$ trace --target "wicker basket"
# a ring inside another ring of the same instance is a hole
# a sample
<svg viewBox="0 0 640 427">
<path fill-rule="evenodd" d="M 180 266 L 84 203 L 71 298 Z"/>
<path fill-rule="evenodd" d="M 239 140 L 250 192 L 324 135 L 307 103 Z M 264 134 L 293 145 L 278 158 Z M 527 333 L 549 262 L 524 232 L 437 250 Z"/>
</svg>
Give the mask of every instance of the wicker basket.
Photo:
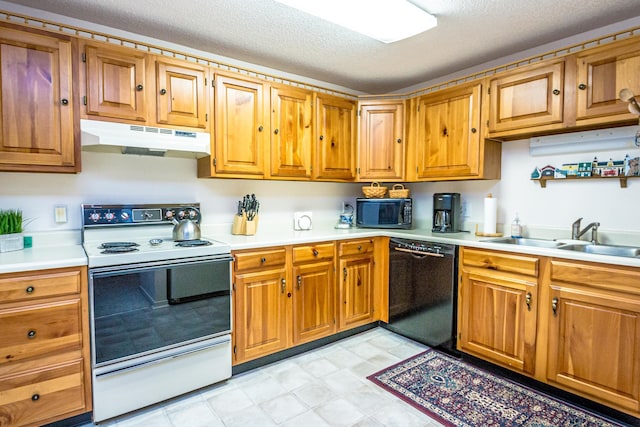
<svg viewBox="0 0 640 427">
<path fill-rule="evenodd" d="M 383 187 L 377 182 L 372 182 L 370 186 L 362 186 L 362 190 L 366 198 L 383 198 L 387 191 L 387 187 Z"/>
<path fill-rule="evenodd" d="M 400 184 L 395 184 L 389 192 L 389 197 L 392 198 L 408 198 L 410 193 L 410 190 L 404 188 L 404 185 Z"/>
</svg>

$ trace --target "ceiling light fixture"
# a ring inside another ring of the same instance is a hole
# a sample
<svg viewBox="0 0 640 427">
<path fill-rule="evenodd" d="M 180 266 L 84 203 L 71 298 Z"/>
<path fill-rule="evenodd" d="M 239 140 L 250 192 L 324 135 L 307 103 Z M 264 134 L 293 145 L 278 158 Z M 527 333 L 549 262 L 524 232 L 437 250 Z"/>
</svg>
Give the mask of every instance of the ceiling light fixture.
<svg viewBox="0 0 640 427">
<path fill-rule="evenodd" d="M 421 33 L 437 25 L 437 18 L 414 5 L 406 0 L 324 0 L 320 1 L 304 0 L 274 0 L 281 3 L 378 40 L 386 43 L 390 43 L 408 38 Z"/>
</svg>

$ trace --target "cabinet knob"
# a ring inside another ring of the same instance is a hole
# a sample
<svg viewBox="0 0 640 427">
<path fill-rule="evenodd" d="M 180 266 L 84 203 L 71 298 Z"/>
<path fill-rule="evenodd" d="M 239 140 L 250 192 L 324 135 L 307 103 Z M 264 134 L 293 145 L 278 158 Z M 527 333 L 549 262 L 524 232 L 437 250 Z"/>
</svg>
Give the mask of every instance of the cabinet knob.
<svg viewBox="0 0 640 427">
<path fill-rule="evenodd" d="M 401 138 L 398 138 L 396 142 L 400 144 L 402 142 Z"/>
<path fill-rule="evenodd" d="M 323 135 L 320 135 L 319 139 L 320 139 L 321 142 L 324 138 Z"/>
<path fill-rule="evenodd" d="M 317 257 L 319 255 L 319 251 L 318 253 L 317 249 L 313 249 L 313 251 L 312 252 L 315 257 Z"/>
<path fill-rule="evenodd" d="M 560 90 L 556 89 L 554 89 L 552 93 L 555 95 L 559 95 L 560 94 Z"/>
<path fill-rule="evenodd" d="M 167 93 L 166 88 L 165 90 L 164 88 L 160 90 L 160 94 L 163 95 L 165 95 Z"/>
<path fill-rule="evenodd" d="M 32 395 L 31 400 L 34 401 L 34 402 L 39 400 L 40 399 L 40 395 L 36 393 Z"/>
<path fill-rule="evenodd" d="M 136 86 L 136 90 L 138 91 L 142 91 L 143 89 L 143 85 L 139 84 Z"/>
<path fill-rule="evenodd" d="M 279 133 L 279 129 L 275 129 L 274 131 L 274 135 L 275 133 L 276 135 Z"/>
<path fill-rule="evenodd" d="M 62 99 L 61 100 L 61 104 L 64 105 L 68 105 L 69 103 L 68 99 L 64 98 Z"/>
<path fill-rule="evenodd" d="M 357 248 L 358 251 L 361 251 L 362 250 L 362 246 L 360 244 Z"/>
<path fill-rule="evenodd" d="M 29 330 L 27 334 L 27 336 L 30 340 L 31 339 L 35 338 L 36 334 L 36 331 L 34 330 Z"/>
<path fill-rule="evenodd" d="M 264 128 L 263 127 L 261 124 L 258 128 L 258 131 L 261 132 L 262 132 Z"/>
<path fill-rule="evenodd" d="M 559 301 L 557 297 L 554 297 L 552 300 L 552 309 L 554 317 L 557 316 L 558 303 Z"/>
<path fill-rule="evenodd" d="M 578 87 L 580 90 L 584 90 L 588 87 L 583 83 L 582 83 L 578 85 Z"/>
<path fill-rule="evenodd" d="M 26 293 L 28 294 L 32 294 L 35 290 L 36 289 L 32 286 L 28 286 L 25 290 Z"/>
<path fill-rule="evenodd" d="M 471 128 L 471 132 L 474 133 L 478 132 L 477 131 L 477 129 L 475 128 Z"/>
<path fill-rule="evenodd" d="M 261 263 L 265 263 L 266 262 L 266 258 L 264 257 L 263 256 L 260 260 Z"/>
</svg>

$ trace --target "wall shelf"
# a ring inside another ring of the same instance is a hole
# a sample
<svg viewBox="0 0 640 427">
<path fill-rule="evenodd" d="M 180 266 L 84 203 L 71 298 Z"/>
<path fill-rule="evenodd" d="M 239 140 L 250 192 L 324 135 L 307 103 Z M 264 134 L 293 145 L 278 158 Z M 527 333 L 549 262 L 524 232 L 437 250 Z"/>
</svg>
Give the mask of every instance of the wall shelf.
<svg viewBox="0 0 640 427">
<path fill-rule="evenodd" d="M 568 176 L 565 178 L 556 178 L 548 176 L 543 176 L 534 180 L 532 177 L 532 181 L 539 181 L 541 188 L 546 188 L 547 181 L 584 181 L 597 179 L 612 180 L 619 180 L 621 188 L 627 188 L 627 180 L 630 178 L 640 178 L 640 176 L 592 176 L 588 177 Z"/>
</svg>

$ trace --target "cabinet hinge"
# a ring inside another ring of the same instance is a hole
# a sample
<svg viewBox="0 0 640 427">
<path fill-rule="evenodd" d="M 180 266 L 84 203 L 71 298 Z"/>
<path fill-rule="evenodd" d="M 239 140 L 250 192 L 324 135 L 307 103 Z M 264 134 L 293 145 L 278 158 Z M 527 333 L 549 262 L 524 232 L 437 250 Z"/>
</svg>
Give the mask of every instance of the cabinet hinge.
<svg viewBox="0 0 640 427">
<path fill-rule="evenodd" d="M 215 157 L 213 160 L 213 165 L 214 167 L 217 166 L 217 160 Z"/>
<path fill-rule="evenodd" d="M 487 88 L 487 93 L 490 94 L 490 88 Z"/>
<path fill-rule="evenodd" d="M 420 107 L 418 104 L 417 109 L 418 113 L 420 111 Z"/>
<path fill-rule="evenodd" d="M 357 110 L 357 115 L 358 117 L 361 116 L 361 110 Z"/>
<path fill-rule="evenodd" d="M 215 79 L 212 79 L 211 82 L 212 87 L 216 87 L 214 86 L 215 80 Z"/>
<path fill-rule="evenodd" d="M 236 345 L 234 345 L 233 348 L 233 353 L 236 354 Z"/>
<path fill-rule="evenodd" d="M 82 62 L 86 62 L 86 53 L 84 52 L 83 51 L 81 56 L 82 58 Z"/>
<path fill-rule="evenodd" d="M 416 167 L 416 173 L 418 173 L 418 169 L 419 169 L 417 165 Z"/>
<path fill-rule="evenodd" d="M 205 116 L 205 121 L 208 121 L 208 113 L 206 113 Z"/>
<path fill-rule="evenodd" d="M 207 79 L 205 76 L 204 82 L 205 88 L 207 85 Z"/>
<path fill-rule="evenodd" d="M 83 103 L 86 107 L 87 103 L 87 97 L 85 96 L 83 96 Z"/>
<path fill-rule="evenodd" d="M 360 168 L 359 166 L 356 170 L 356 173 L 359 174 L 360 174 Z"/>
<path fill-rule="evenodd" d="M 235 293 L 236 289 L 236 284 L 234 283 L 232 283 L 232 289 Z"/>
</svg>

